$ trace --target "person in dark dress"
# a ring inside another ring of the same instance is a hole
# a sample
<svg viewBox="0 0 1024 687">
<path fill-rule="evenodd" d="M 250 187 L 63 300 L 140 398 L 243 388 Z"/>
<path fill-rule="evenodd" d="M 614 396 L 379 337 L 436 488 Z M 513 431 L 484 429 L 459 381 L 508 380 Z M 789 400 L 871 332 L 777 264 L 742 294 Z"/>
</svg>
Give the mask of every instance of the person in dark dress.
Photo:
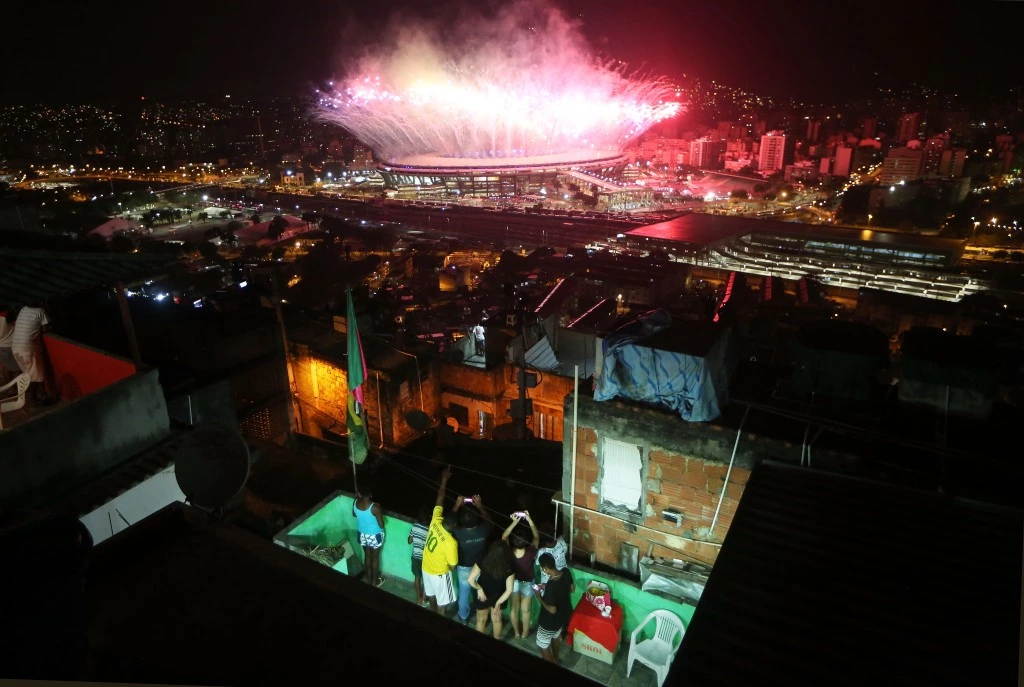
<svg viewBox="0 0 1024 687">
<path fill-rule="evenodd" d="M 567 627 L 572 612 L 571 594 L 574 584 L 570 568 L 557 569 L 553 555 L 544 552 L 539 559 L 539 565 L 548 578 L 540 597 L 541 609 L 536 636 L 536 643 L 544 659 L 557 663 L 559 659 L 558 654 L 559 639 L 563 628 Z"/>
<path fill-rule="evenodd" d="M 514 579 L 508 548 L 503 540 L 492 544 L 481 561 L 473 565 L 468 578 L 469 584 L 475 591 L 474 607 L 476 611 L 476 630 L 485 633 L 488 616 L 490 616 L 494 638 L 500 639 L 502 631 L 502 607 L 513 593 Z"/>
</svg>

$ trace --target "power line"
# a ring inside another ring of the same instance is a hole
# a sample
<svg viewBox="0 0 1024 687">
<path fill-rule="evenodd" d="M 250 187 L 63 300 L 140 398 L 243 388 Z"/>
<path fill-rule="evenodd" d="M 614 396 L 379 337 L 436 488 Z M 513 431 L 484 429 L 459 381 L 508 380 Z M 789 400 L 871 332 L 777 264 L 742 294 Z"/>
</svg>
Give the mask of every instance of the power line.
<svg viewBox="0 0 1024 687">
<path fill-rule="evenodd" d="M 460 471 L 478 474 L 507 482 L 511 482 L 543 491 L 554 493 L 557 489 L 538 485 L 496 474 L 459 466 Z M 431 462 L 440 465 L 450 465 L 450 463 L 433 459 L 399 450 L 393 449 L 391 453 L 397 454 Z"/>
<path fill-rule="evenodd" d="M 435 481 L 418 473 L 387 456 L 381 455 L 384 459 L 429 488 L 433 491 L 438 491 L 440 487 L 440 481 Z M 485 514 L 481 512 L 481 517 L 487 522 L 500 530 L 506 529 Z M 499 511 L 484 505 L 484 509 L 504 518 L 507 516 Z"/>
</svg>

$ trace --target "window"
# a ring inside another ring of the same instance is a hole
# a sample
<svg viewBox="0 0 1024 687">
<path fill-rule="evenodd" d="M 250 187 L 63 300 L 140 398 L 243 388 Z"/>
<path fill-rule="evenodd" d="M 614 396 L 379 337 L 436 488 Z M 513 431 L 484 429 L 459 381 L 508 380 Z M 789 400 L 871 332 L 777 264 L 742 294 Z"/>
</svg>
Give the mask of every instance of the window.
<svg viewBox="0 0 1024 687">
<path fill-rule="evenodd" d="M 642 470 L 643 464 L 643 446 L 607 438 L 603 440 L 603 454 L 602 458 L 603 468 L 600 490 L 601 506 L 610 506 L 614 509 L 623 509 L 637 513 L 641 512 L 641 504 L 643 496 Z"/>
<path fill-rule="evenodd" d="M 468 407 L 454 403 L 449 403 L 448 409 L 449 415 L 455 419 L 459 424 L 460 428 L 464 428 L 468 427 L 469 421 L 469 411 Z"/>
</svg>

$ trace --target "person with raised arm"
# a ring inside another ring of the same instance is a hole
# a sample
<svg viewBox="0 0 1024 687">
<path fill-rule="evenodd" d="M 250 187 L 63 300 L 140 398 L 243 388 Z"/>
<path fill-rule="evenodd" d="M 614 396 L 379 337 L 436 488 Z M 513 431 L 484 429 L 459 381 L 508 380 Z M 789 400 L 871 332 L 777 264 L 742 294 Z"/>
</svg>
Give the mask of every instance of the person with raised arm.
<svg viewBox="0 0 1024 687">
<path fill-rule="evenodd" d="M 458 616 L 462 622 L 468 624 L 471 618 L 473 590 L 469 583 L 469 575 L 474 566 L 482 559 L 487 547 L 487 542 L 491 535 L 491 527 L 480 495 L 476 494 L 471 497 L 456 497 L 453 513 L 457 515 L 457 526 L 453 533 L 458 543 L 458 565 L 456 569 L 458 584 Z"/>
<path fill-rule="evenodd" d="M 456 525 L 456 519 L 454 513 L 445 514 L 443 505 L 448 481 L 452 473 L 450 465 L 442 474 L 423 552 L 422 567 L 424 594 L 432 609 L 443 615 L 449 605 L 457 599 L 452 581 L 451 570 L 458 565 L 458 547 L 453 531 Z"/>
<path fill-rule="evenodd" d="M 523 510 L 512 514 L 512 522 L 502 535 L 503 540 L 509 542 L 512 554 L 511 560 L 515 578 L 510 614 L 515 637 L 524 639 L 529 636 L 532 617 L 532 599 L 534 595 L 534 568 L 539 542 L 539 533 L 528 511 Z M 531 539 L 527 540 L 517 528 L 524 519 L 528 523 L 531 533 Z"/>
</svg>

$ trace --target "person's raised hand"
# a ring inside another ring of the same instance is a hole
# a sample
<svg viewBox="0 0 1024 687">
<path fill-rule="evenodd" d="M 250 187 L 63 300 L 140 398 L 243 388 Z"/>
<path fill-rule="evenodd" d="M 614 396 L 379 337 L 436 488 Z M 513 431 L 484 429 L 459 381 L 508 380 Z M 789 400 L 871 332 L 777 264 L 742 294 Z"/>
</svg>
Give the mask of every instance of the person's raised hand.
<svg viewBox="0 0 1024 687">
<path fill-rule="evenodd" d="M 445 469 L 442 474 L 442 480 L 446 481 L 450 478 L 452 474 L 452 470 L 450 465 L 445 468 Z"/>
</svg>

